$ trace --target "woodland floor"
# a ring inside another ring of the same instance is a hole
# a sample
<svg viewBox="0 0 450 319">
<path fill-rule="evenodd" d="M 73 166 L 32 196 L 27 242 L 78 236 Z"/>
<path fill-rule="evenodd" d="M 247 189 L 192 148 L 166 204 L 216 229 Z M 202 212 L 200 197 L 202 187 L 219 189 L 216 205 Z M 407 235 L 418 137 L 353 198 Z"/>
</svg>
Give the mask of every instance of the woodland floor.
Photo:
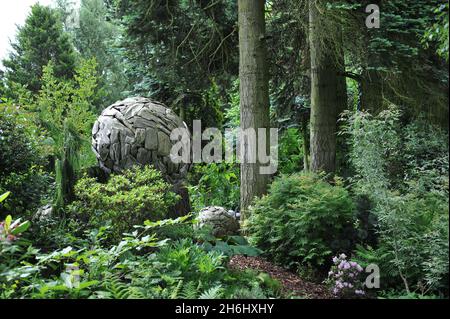
<svg viewBox="0 0 450 319">
<path fill-rule="evenodd" d="M 286 295 L 300 298 L 313 299 L 329 299 L 333 298 L 326 286 L 319 284 L 310 282 L 303 279 L 296 274 L 272 263 L 260 257 L 248 257 L 240 255 L 236 255 L 231 258 L 228 265 L 230 269 L 240 270 L 251 269 L 269 274 L 272 278 L 277 280 L 281 283 L 283 295 Z"/>
</svg>

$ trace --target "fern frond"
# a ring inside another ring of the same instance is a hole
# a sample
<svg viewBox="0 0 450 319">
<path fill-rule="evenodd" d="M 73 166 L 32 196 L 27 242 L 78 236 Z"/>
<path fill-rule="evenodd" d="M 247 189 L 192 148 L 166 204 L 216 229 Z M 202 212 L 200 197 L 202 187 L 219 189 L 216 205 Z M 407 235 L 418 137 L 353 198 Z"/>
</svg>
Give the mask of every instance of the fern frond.
<svg viewBox="0 0 450 319">
<path fill-rule="evenodd" d="M 105 279 L 105 285 L 106 291 L 107 291 L 111 294 L 111 298 L 116 299 L 125 299 L 129 298 L 130 294 L 130 287 L 124 283 L 123 283 L 119 277 L 115 275 L 110 275 L 112 276 L 107 276 Z"/>
<path fill-rule="evenodd" d="M 223 291 L 222 285 L 217 285 L 203 292 L 199 297 L 199 299 L 217 299 L 222 297 Z"/>
<path fill-rule="evenodd" d="M 177 299 L 183 285 L 184 281 L 182 280 L 180 280 L 175 288 L 171 293 L 170 298 L 173 299 Z"/>
<path fill-rule="evenodd" d="M 190 281 L 192 282 L 189 282 L 184 286 L 182 291 L 180 295 L 181 298 L 186 299 L 196 299 L 198 295 L 201 285 L 201 283 L 196 284 L 194 281 Z"/>
</svg>

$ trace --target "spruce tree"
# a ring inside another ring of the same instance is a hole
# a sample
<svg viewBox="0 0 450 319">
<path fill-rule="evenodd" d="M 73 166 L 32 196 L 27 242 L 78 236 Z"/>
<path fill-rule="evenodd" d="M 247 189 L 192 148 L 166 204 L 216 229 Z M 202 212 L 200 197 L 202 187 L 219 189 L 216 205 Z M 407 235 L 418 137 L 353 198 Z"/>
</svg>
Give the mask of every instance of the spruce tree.
<svg viewBox="0 0 450 319">
<path fill-rule="evenodd" d="M 14 97 L 12 90 L 13 82 L 27 87 L 31 92 L 36 93 L 41 89 L 41 79 L 43 72 L 43 68 L 52 60 L 54 67 L 55 76 L 59 78 L 72 78 L 75 65 L 75 52 L 68 36 L 63 30 L 63 27 L 55 10 L 48 7 L 37 4 L 32 6 L 30 15 L 26 19 L 24 26 L 18 28 L 16 40 L 12 45 L 13 50 L 3 62 L 5 69 L 5 74 L 6 82 L 9 88 L 9 94 Z"/>
</svg>

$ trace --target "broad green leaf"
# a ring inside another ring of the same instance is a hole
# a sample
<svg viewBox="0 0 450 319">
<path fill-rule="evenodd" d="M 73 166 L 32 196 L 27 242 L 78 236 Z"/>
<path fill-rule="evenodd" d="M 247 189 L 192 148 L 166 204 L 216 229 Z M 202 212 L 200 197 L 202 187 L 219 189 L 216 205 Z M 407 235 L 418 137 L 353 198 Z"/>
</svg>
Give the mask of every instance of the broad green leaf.
<svg viewBox="0 0 450 319">
<path fill-rule="evenodd" d="M 5 220 L 4 228 L 7 233 L 9 232 L 7 231 L 9 231 L 12 220 L 12 216 L 10 215 L 8 215 Z"/>
<path fill-rule="evenodd" d="M 11 231 L 11 234 L 16 235 L 25 232 L 31 225 L 32 224 L 28 221 L 25 221 L 19 225 Z"/>
<path fill-rule="evenodd" d="M 1 195 L 0 196 L 0 203 L 6 199 L 10 194 L 10 192 L 7 192 Z"/>
</svg>

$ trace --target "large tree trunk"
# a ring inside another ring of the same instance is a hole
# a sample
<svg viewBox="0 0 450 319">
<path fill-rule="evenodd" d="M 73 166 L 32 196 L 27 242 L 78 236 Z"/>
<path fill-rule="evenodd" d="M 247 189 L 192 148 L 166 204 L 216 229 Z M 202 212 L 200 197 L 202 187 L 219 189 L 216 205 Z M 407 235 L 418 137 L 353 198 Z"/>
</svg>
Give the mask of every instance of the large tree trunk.
<svg viewBox="0 0 450 319">
<path fill-rule="evenodd" d="M 337 105 L 336 103 L 337 111 L 337 125 L 336 130 L 337 132 L 341 131 L 342 122 L 338 121 L 344 111 L 348 110 L 348 105 L 347 86 L 345 72 L 345 57 L 343 47 L 343 42 L 341 30 L 339 30 L 339 44 L 338 42 L 339 47 L 336 51 L 336 61 L 337 83 L 336 91 L 337 97 Z M 344 173 L 348 166 L 348 143 L 345 135 L 340 135 L 336 134 L 336 171 L 340 176 Z"/>
<path fill-rule="evenodd" d="M 310 170 L 316 172 L 323 171 L 327 173 L 334 173 L 336 166 L 336 130 L 338 113 L 344 109 L 343 105 L 345 86 L 344 80 L 338 69 L 343 67 L 338 65 L 338 60 L 335 53 L 340 51 L 336 49 L 332 41 L 325 39 L 321 33 L 320 26 L 323 17 L 316 7 L 316 1 L 310 0 L 309 17 L 309 40 L 311 56 L 311 107 L 310 130 L 310 147 L 311 155 Z"/>
<path fill-rule="evenodd" d="M 241 129 L 255 128 L 256 132 L 258 128 L 269 128 L 270 123 L 269 118 L 269 102 L 268 83 L 265 36 L 265 0 L 238 0 L 239 12 L 239 40 L 240 62 L 239 70 L 240 86 L 240 107 Z M 247 208 L 255 196 L 260 196 L 266 192 L 269 176 L 260 174 L 259 167 L 260 163 L 247 163 L 243 160 L 241 164 L 241 186 L 240 190 L 241 196 L 241 215 L 245 220 Z M 241 154 L 241 158 L 245 158 L 245 154 Z"/>
<path fill-rule="evenodd" d="M 345 72 L 346 72 L 345 67 L 345 56 L 343 46 L 343 41 L 342 30 L 340 27 L 337 32 L 338 34 L 337 38 L 339 39 L 338 44 L 338 48 L 334 50 L 336 51 L 335 60 L 335 64 L 334 71 L 337 77 L 336 80 L 336 86 L 337 102 L 336 106 L 337 110 L 337 117 L 338 119 L 343 112 L 348 109 L 348 105 L 347 86 Z"/>
</svg>

